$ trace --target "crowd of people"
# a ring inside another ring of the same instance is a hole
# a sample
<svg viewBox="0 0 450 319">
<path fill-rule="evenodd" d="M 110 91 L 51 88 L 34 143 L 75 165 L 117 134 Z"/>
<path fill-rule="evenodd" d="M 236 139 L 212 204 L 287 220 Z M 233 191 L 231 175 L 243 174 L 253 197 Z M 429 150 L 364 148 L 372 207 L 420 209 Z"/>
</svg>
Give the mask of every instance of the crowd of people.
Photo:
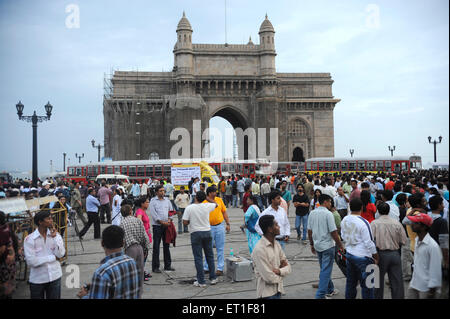
<svg viewBox="0 0 450 319">
<path fill-rule="evenodd" d="M 296 240 L 303 245 L 310 245 L 312 253 L 316 255 L 321 269 L 315 297 L 329 299 L 339 293 L 331 279 L 333 264 L 337 263 L 346 276 L 345 298 L 356 299 L 357 285 L 361 285 L 361 298 L 383 298 L 386 273 L 393 298 L 436 298 L 448 295 L 448 216 L 449 186 L 448 171 L 427 170 L 415 173 L 343 174 L 310 174 L 259 176 L 252 179 L 241 176 L 223 177 L 216 187 L 193 177 L 189 184 L 176 190 L 170 179 L 137 181 L 125 186 L 119 182 L 107 186 L 106 181 L 86 183 L 47 179 L 34 188 L 27 180 L 0 184 L 0 198 L 23 196 L 27 199 L 55 195 L 60 200 L 57 204 L 74 213 L 84 226 L 78 235 L 82 241 L 93 224 L 95 239 L 100 239 L 106 255 L 101 266 L 94 273 L 91 284 L 83 287 L 79 294 L 80 298 L 141 298 L 144 281 L 149 281 L 153 273 L 160 273 L 160 246 L 163 245 L 163 271 L 174 271 L 170 249 L 171 244 L 175 246 L 177 234 L 189 233 L 196 272 L 195 287 L 206 287 L 205 274 L 209 274 L 209 283 L 215 285 L 224 272 L 226 233 L 230 233 L 230 219 L 227 212 L 229 207 L 243 210 L 241 230 L 245 233 L 255 269 L 258 298 L 280 298 L 284 293 L 283 278 L 292 272 L 284 251 L 291 237 L 290 206 L 295 213 Z M 14 290 L 13 263 L 23 253 L 30 268 L 30 292 L 32 298 L 59 298 L 61 287 L 61 269 L 58 261 L 66 252 L 61 244 L 64 233 L 56 231 L 70 221 L 61 219 L 54 225 L 48 211 L 41 211 L 33 216 L 37 229 L 24 240 L 22 253 L 4 217 L 0 214 L 0 259 L 2 274 L 0 281 L 0 296 L 9 298 Z M 379 276 L 376 283 L 369 282 L 374 265 L 378 266 Z M 152 249 L 151 273 L 145 270 L 145 265 Z M 404 281 L 410 281 L 408 292 L 404 292 Z M 111 224 L 100 233 L 100 224 Z M 41 271 L 44 264 L 48 266 L 48 271 Z M 175 216 L 178 220 L 177 228 L 173 222 Z M 106 289 L 112 286 L 120 289 Z"/>
</svg>

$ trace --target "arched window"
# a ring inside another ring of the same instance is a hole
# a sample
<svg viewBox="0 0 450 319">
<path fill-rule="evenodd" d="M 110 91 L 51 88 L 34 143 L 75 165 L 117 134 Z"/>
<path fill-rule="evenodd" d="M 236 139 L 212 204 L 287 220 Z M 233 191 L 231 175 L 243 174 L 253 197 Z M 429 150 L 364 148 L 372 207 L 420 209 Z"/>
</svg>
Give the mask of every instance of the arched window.
<svg viewBox="0 0 450 319">
<path fill-rule="evenodd" d="M 189 42 L 191 42 L 191 35 L 189 35 Z"/>
<path fill-rule="evenodd" d="M 300 119 L 296 119 L 289 122 L 288 131 L 289 136 L 309 136 L 309 131 L 308 127 L 304 121 Z"/>
<path fill-rule="evenodd" d="M 159 154 L 157 152 L 153 152 L 150 154 L 150 158 L 148 159 L 153 160 L 159 160 Z"/>
<path fill-rule="evenodd" d="M 181 42 L 181 35 L 179 35 L 179 42 Z"/>
<path fill-rule="evenodd" d="M 184 36 L 184 42 L 186 42 L 186 33 Z"/>
<path fill-rule="evenodd" d="M 272 37 L 272 44 L 274 44 L 274 37 Z"/>
</svg>

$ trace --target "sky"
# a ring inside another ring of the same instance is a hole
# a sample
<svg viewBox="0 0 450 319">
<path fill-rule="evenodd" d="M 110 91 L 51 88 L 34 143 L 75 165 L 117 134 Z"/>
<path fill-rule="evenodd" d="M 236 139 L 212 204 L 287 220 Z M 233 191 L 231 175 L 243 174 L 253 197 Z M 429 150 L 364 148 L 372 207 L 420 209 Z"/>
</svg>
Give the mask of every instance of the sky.
<svg viewBox="0 0 450 319">
<path fill-rule="evenodd" d="M 97 160 L 97 150 L 91 147 L 91 139 L 103 144 L 103 79 L 111 70 L 170 71 L 173 66 L 173 47 L 176 41 L 176 28 L 184 9 L 193 29 L 193 43 L 224 43 L 237 44 L 247 43 L 250 35 L 254 43 L 259 43 L 258 30 L 267 13 L 275 29 L 276 63 L 277 72 L 328 72 L 334 80 L 333 96 L 341 100 L 334 110 L 335 157 L 349 156 L 349 149 L 355 149 L 354 156 L 390 156 L 388 146 L 397 146 L 394 155 L 420 155 L 424 164 L 433 161 L 433 145 L 429 144 L 427 137 L 443 137 L 442 143 L 437 146 L 438 162 L 449 162 L 449 4 L 447 0 L 405 0 L 385 1 L 344 0 L 340 1 L 272 0 L 247 1 L 227 0 L 227 30 L 225 34 L 225 0 L 170 0 L 164 1 L 142 0 L 78 0 L 0 0 L 0 151 L 0 171 L 30 171 L 32 164 L 32 124 L 18 120 L 15 106 L 19 100 L 24 104 L 24 115 L 32 115 L 34 110 L 40 115 L 45 115 L 44 105 L 49 101 L 53 106 L 53 114 L 50 121 L 38 124 L 39 173 L 50 172 L 50 160 L 54 170 L 63 170 L 63 153 L 67 153 L 66 165 L 77 163 L 75 153 L 84 153 L 83 163 Z M 223 130 L 231 125 L 220 118 L 213 118 L 210 125 Z M 232 157 L 231 145 L 227 145 L 225 156 Z"/>
</svg>

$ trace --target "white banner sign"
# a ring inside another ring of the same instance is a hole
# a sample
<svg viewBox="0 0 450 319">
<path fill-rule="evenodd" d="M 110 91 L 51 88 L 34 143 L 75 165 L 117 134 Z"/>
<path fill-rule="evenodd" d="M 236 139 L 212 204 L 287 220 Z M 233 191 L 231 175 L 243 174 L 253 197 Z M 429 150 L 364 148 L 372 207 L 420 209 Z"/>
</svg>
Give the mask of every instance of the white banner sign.
<svg viewBox="0 0 450 319">
<path fill-rule="evenodd" d="M 175 185 L 186 185 L 190 182 L 191 178 L 196 177 L 201 178 L 201 171 L 199 166 L 195 166 L 191 167 L 171 167 L 171 176 L 172 184 Z"/>
<path fill-rule="evenodd" d="M 23 212 L 27 210 L 28 210 L 24 197 L 16 197 L 12 198 L 4 199 L 0 200 L 0 211 L 2 211 L 7 215 L 12 213 L 16 213 Z"/>
</svg>

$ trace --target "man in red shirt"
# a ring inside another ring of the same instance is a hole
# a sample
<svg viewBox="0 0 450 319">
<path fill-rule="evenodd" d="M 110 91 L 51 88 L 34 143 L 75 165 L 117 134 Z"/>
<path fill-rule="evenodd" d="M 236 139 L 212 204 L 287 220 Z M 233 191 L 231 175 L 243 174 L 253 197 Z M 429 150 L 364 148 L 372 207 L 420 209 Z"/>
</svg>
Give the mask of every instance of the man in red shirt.
<svg viewBox="0 0 450 319">
<path fill-rule="evenodd" d="M 356 180 L 351 180 L 351 183 L 352 191 L 349 198 L 350 201 L 354 199 L 355 198 L 360 198 L 360 190 L 358 189 L 358 185 Z"/>
<path fill-rule="evenodd" d="M 394 177 L 395 176 L 391 176 L 391 178 L 390 178 L 388 183 L 386 183 L 385 188 L 385 190 L 393 190 L 394 186 L 395 186 Z"/>
</svg>

